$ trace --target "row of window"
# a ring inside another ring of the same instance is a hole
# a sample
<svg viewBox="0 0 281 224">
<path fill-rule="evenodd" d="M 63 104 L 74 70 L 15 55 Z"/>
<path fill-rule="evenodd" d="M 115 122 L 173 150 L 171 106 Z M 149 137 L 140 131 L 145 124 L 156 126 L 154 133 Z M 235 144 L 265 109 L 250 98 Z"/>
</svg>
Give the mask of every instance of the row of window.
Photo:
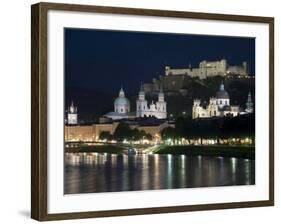
<svg viewBox="0 0 281 224">
<path fill-rule="evenodd" d="M 121 108 L 120 111 L 121 113 L 126 112 L 128 113 L 129 111 L 129 109 L 125 109 Z M 115 112 L 118 112 L 118 109 L 116 107 Z"/>
<path fill-rule="evenodd" d="M 147 107 L 143 106 L 143 110 L 146 110 L 146 108 Z M 163 112 L 165 109 L 165 107 L 162 107 Z M 141 106 L 139 106 L 138 109 L 141 110 Z M 159 111 L 162 109 L 159 107 L 158 110 Z"/>
<path fill-rule="evenodd" d="M 227 101 L 224 102 L 223 100 L 220 100 L 218 104 L 219 105 L 227 104 Z M 215 105 L 215 103 L 210 103 L 211 105 Z"/>
<path fill-rule="evenodd" d="M 207 116 L 207 113 L 201 113 L 201 116 L 198 112 L 197 117 L 201 117 L 199 116 L 203 117 Z M 217 116 L 216 113 L 216 111 L 214 111 L 213 115 L 211 110 L 209 113 L 209 116 Z M 194 112 L 193 115 L 193 117 L 196 117 L 196 112 Z"/>
</svg>

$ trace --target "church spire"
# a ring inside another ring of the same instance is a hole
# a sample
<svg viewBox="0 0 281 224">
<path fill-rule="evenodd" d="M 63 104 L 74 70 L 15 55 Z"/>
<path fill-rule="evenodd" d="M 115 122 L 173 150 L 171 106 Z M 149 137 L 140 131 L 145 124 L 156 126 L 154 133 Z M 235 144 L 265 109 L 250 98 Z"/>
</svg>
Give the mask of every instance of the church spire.
<svg viewBox="0 0 281 224">
<path fill-rule="evenodd" d="M 144 89 L 142 81 L 140 87 L 140 92 L 144 92 Z"/>
<path fill-rule="evenodd" d="M 163 93 L 163 84 L 160 84 L 160 93 Z"/>
<path fill-rule="evenodd" d="M 125 95 L 122 85 L 121 88 L 119 92 L 119 97 L 125 97 Z"/>
<path fill-rule="evenodd" d="M 246 111 L 250 113 L 253 112 L 253 104 L 251 96 L 251 92 L 249 91 L 246 104 Z"/>
<path fill-rule="evenodd" d="M 78 120 L 77 107 L 74 106 L 73 100 L 71 100 L 71 103 L 68 109 L 67 114 L 67 123 L 70 124 L 78 124 Z"/>
<path fill-rule="evenodd" d="M 139 94 L 139 100 L 145 100 L 145 94 L 144 90 L 143 83 L 141 82 Z"/>
<path fill-rule="evenodd" d="M 73 100 L 71 100 L 71 103 L 69 108 L 69 112 L 72 113 L 76 113 L 77 111 L 77 107 L 74 106 Z"/>
<path fill-rule="evenodd" d="M 158 101 L 160 102 L 164 102 L 164 97 L 163 86 L 161 83 L 160 86 L 158 96 Z"/>
<path fill-rule="evenodd" d="M 223 80 L 220 85 L 220 89 L 218 90 L 223 91 L 224 91 L 224 85 Z"/>
</svg>

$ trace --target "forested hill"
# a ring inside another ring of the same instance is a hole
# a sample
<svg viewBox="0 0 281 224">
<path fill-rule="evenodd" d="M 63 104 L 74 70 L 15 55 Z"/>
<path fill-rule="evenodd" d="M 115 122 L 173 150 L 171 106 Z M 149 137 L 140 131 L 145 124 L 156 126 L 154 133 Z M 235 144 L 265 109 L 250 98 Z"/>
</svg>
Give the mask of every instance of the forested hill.
<svg viewBox="0 0 281 224">
<path fill-rule="evenodd" d="M 191 114 L 193 102 L 194 99 L 200 99 L 203 106 L 208 104 L 210 97 L 215 96 L 217 92 L 222 81 L 224 82 L 225 86 L 225 90 L 229 93 L 231 105 L 238 105 L 244 108 L 248 96 L 249 90 L 252 95 L 252 101 L 255 102 L 255 78 L 250 78 L 249 80 L 245 79 L 228 79 L 224 80 L 218 76 L 216 77 L 208 78 L 203 80 L 195 79 L 190 79 L 190 81 L 185 84 L 184 88 L 186 91 L 186 95 L 184 96 L 181 94 L 172 94 L 166 93 L 165 97 L 168 104 L 168 112 L 176 115 L 177 114 L 184 112 Z"/>
</svg>

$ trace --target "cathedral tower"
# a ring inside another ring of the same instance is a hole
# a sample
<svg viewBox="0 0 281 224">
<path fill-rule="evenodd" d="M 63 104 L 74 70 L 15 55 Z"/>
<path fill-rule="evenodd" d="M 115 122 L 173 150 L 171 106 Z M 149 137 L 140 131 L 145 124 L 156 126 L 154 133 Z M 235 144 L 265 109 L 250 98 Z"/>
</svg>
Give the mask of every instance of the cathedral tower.
<svg viewBox="0 0 281 224">
<path fill-rule="evenodd" d="M 167 117 L 166 103 L 164 98 L 164 94 L 162 85 L 161 84 L 160 90 L 158 94 L 158 101 L 156 103 L 156 108 L 157 112 L 156 113 L 156 117 L 162 119 L 166 119 Z"/>
<path fill-rule="evenodd" d="M 199 117 L 200 113 L 199 112 L 201 108 L 200 103 L 201 105 L 201 100 L 197 99 L 194 99 L 193 103 L 192 112 L 192 118 L 194 119 L 198 117 Z"/>
<path fill-rule="evenodd" d="M 78 120 L 77 107 L 74 106 L 73 102 L 72 100 L 71 105 L 68 109 L 67 114 L 67 123 L 70 124 L 78 124 Z"/>
<path fill-rule="evenodd" d="M 251 96 L 251 92 L 249 91 L 247 100 L 246 105 L 246 110 L 245 111 L 249 113 L 252 113 L 253 111 L 253 104 Z"/>
<path fill-rule="evenodd" d="M 207 107 L 207 112 L 208 112 L 210 117 L 217 116 L 218 116 L 219 112 L 218 110 L 217 99 L 213 97 L 212 96 L 209 100 L 209 105 Z"/>
<path fill-rule="evenodd" d="M 145 94 L 142 83 L 140 89 L 138 96 L 138 98 L 136 102 L 136 117 L 143 117 L 145 115 L 145 111 L 147 111 L 147 101 L 145 99 Z"/>
</svg>

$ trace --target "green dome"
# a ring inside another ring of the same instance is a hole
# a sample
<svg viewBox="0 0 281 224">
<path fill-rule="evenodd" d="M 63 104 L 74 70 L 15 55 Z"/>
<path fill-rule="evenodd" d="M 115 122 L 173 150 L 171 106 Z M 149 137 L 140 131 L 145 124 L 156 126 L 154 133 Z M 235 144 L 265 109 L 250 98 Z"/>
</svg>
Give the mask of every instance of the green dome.
<svg viewBox="0 0 281 224">
<path fill-rule="evenodd" d="M 129 100 L 125 97 L 125 94 L 123 88 L 121 88 L 119 92 L 119 97 L 115 99 L 114 104 L 115 107 L 127 105 L 129 106 L 130 104 Z"/>
<path fill-rule="evenodd" d="M 114 102 L 114 106 L 117 106 L 130 105 L 130 104 L 129 100 L 125 97 L 119 97 L 117 98 L 116 98 Z"/>
<path fill-rule="evenodd" d="M 219 91 L 217 91 L 216 96 L 217 99 L 229 99 L 229 95 L 227 91 L 225 91 L 223 82 L 220 86 Z"/>
</svg>

